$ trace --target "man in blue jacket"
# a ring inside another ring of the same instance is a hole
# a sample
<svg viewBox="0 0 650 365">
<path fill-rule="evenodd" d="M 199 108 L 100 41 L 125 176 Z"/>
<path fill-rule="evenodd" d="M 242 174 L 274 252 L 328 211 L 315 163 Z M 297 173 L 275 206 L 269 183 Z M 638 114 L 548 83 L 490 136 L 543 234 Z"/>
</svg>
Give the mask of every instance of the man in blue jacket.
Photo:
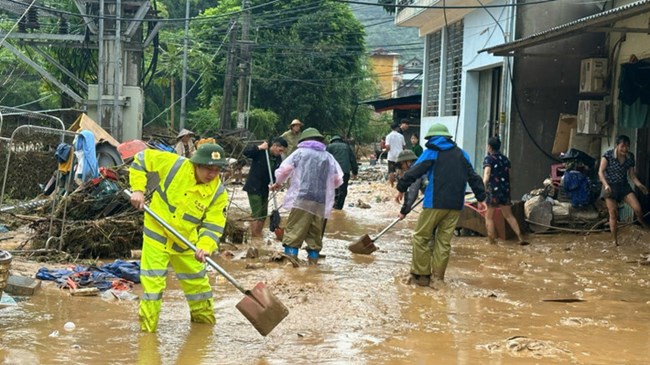
<svg viewBox="0 0 650 365">
<path fill-rule="evenodd" d="M 425 136 L 427 140 L 424 151 L 415 163 L 398 182 L 396 200 L 401 203 L 404 193 L 412 183 L 422 176 L 427 175 L 429 183 L 426 188 L 422 211 L 419 216 L 412 240 L 413 247 L 411 273 L 411 281 L 422 286 L 436 286 L 443 281 L 451 249 L 451 239 L 462 209 L 464 205 L 465 189 L 468 182 L 479 203 L 479 210 L 484 211 L 486 207 L 485 203 L 486 195 L 482 179 L 474 170 L 467 153 L 457 146 L 452 140 L 452 136 L 444 124 L 436 123 L 431 126 Z M 430 248 L 429 243 L 433 235 L 434 245 Z"/>
</svg>

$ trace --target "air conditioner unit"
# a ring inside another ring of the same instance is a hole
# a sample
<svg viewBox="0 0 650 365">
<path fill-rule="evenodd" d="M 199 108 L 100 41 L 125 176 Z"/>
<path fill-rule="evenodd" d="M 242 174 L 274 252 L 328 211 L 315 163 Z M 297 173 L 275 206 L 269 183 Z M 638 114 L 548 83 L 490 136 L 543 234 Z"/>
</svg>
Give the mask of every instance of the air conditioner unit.
<svg viewBox="0 0 650 365">
<path fill-rule="evenodd" d="M 604 101 L 592 100 L 580 100 L 579 103 L 577 121 L 577 134 L 601 134 L 601 130 L 606 118 L 606 104 Z"/>
<path fill-rule="evenodd" d="M 602 93 L 606 92 L 605 83 L 607 76 L 607 65 L 608 63 L 606 58 L 590 58 L 581 60 L 580 79 L 580 87 L 579 91 L 582 93 Z"/>
</svg>

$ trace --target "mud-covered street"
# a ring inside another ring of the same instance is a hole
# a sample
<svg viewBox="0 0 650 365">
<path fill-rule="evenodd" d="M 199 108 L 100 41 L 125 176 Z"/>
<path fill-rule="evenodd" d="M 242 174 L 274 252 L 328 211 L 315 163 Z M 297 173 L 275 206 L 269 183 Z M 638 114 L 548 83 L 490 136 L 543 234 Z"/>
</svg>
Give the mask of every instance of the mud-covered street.
<svg viewBox="0 0 650 365">
<path fill-rule="evenodd" d="M 328 222 L 322 254 L 326 256 L 318 265 L 295 268 L 288 262 L 270 262 L 265 253 L 281 250 L 280 243 L 269 234 L 265 242 L 256 242 L 262 255 L 256 259 L 241 258 L 249 245 L 223 245 L 222 249 L 234 253 L 234 259 L 222 254 L 215 260 L 249 288 L 262 280 L 290 310 L 289 316 L 267 337 L 262 337 L 234 307 L 243 295 L 214 271 L 210 272 L 215 295 L 217 325 L 213 326 L 190 324 L 186 301 L 175 277 L 170 274 L 157 335 L 139 332 L 136 301 L 109 301 L 96 297 L 71 296 L 47 281 L 36 295 L 0 311 L 0 358 L 3 364 L 433 364 L 643 364 L 650 356 L 650 266 L 641 265 L 650 247 L 650 235 L 634 226 L 623 229 L 620 248 L 611 245 L 609 234 L 601 233 L 587 236 L 574 234 L 530 235 L 531 246 L 519 246 L 512 241 L 489 246 L 482 237 L 455 237 L 445 287 L 438 290 L 406 284 L 410 262 L 410 238 L 417 216 L 416 210 L 377 241 L 380 250 L 369 256 L 353 255 L 346 246 L 366 233 L 377 233 L 398 215 L 398 203 L 383 201 L 394 193 L 383 183 L 354 182 L 345 210 L 335 211 Z M 12 272 L 32 276 L 40 265 L 14 256 Z M 247 208 L 245 193 L 236 188 L 232 209 Z M 75 330 L 64 331 L 65 322 L 74 322 Z M 358 200 L 371 205 L 371 209 L 358 208 Z M 13 243 L 2 241 L 0 250 Z M 134 294 L 141 294 L 141 288 L 137 285 Z M 306 261 L 306 252 L 299 255 Z"/>
</svg>

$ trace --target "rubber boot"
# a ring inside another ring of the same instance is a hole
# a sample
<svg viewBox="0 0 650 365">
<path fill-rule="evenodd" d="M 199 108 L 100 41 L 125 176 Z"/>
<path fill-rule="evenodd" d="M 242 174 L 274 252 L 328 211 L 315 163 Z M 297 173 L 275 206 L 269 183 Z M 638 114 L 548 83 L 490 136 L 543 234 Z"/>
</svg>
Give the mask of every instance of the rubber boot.
<svg viewBox="0 0 650 365">
<path fill-rule="evenodd" d="M 436 290 L 440 290 L 445 288 L 446 284 L 444 280 L 445 273 L 443 270 L 442 272 L 438 271 L 438 272 L 434 271 L 429 284 L 430 287 Z"/>
<path fill-rule="evenodd" d="M 299 250 L 300 249 L 288 246 L 285 246 L 284 249 L 284 253 L 288 256 L 295 258 L 297 258 Z"/>
<path fill-rule="evenodd" d="M 430 275 L 420 275 L 411 273 L 410 283 L 415 284 L 419 286 L 429 286 L 431 277 Z"/>
<path fill-rule="evenodd" d="M 320 256 L 318 251 L 310 249 L 307 250 L 308 254 L 308 258 L 309 264 L 314 265 L 316 265 L 318 262 Z"/>
</svg>

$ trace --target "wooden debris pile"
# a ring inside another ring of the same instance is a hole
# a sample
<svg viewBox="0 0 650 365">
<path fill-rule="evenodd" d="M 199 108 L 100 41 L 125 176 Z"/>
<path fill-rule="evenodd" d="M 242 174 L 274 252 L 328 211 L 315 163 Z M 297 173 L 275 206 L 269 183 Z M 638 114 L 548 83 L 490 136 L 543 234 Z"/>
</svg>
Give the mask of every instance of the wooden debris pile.
<svg viewBox="0 0 650 365">
<path fill-rule="evenodd" d="M 73 192 L 59 200 L 51 213 L 51 205 L 46 205 L 40 213 L 43 217 L 34 221 L 31 226 L 35 233 L 32 242 L 34 248 L 59 248 L 75 257 L 84 258 L 104 258 L 129 257 L 131 249 L 140 249 L 142 241 L 143 214 L 132 207 L 127 197 L 122 194 L 123 189 L 128 186 L 126 179 L 115 180 L 101 177 L 89 182 Z"/>
<path fill-rule="evenodd" d="M 34 249 L 58 249 L 78 258 L 129 258 L 131 250 L 141 249 L 144 220 L 144 214 L 131 207 L 129 200 L 122 192 L 128 185 L 128 167 L 122 167 L 118 174 L 119 180 L 100 177 L 79 188 L 69 195 L 60 199 L 55 205 L 53 212 L 51 203 L 42 207 L 39 213 L 40 217 L 32 222 L 30 227 L 35 233 L 31 240 Z M 224 240 L 234 243 L 242 243 L 245 230 L 234 221 L 229 219 L 225 228 Z"/>
</svg>

